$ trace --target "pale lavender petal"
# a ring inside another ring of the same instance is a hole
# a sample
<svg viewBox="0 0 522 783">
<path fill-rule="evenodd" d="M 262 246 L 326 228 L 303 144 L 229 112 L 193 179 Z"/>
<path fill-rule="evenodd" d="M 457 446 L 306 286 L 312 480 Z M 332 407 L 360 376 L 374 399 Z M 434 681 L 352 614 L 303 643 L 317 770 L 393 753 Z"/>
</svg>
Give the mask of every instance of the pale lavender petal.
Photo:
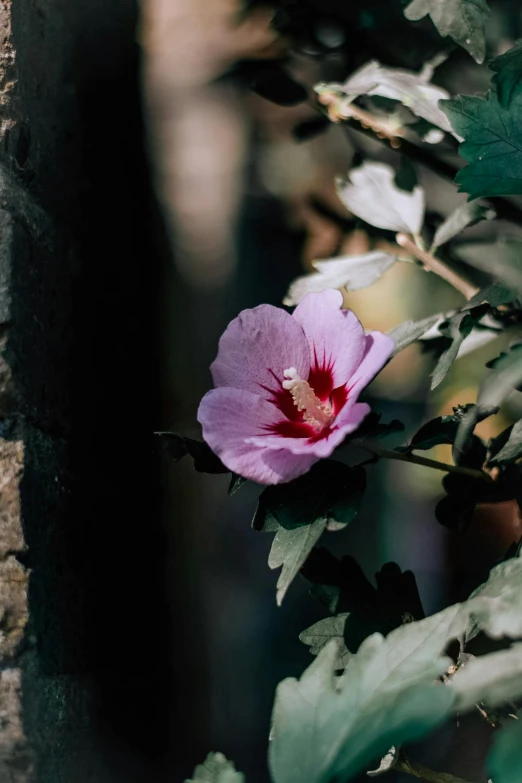
<svg viewBox="0 0 522 783">
<path fill-rule="evenodd" d="M 247 441 L 252 435 L 265 433 L 266 429 L 281 419 L 281 415 L 275 406 L 253 393 L 245 390 L 223 387 L 208 392 L 201 401 L 198 412 L 198 420 L 202 426 L 204 440 L 220 458 L 226 467 L 244 477 L 262 484 L 274 484 L 288 481 L 306 472 L 317 458 L 312 454 L 301 456 L 293 454 L 289 451 L 279 452 L 287 440 L 281 436 L 275 436 L 279 442 L 279 450 L 262 448 L 257 448 Z"/>
<path fill-rule="evenodd" d="M 356 402 L 352 404 L 347 403 L 335 421 L 331 431 L 327 436 L 316 441 L 305 438 L 283 438 L 277 435 L 259 435 L 248 438 L 248 442 L 255 447 L 277 449 L 285 448 L 294 455 L 314 455 L 317 459 L 330 456 L 334 449 L 341 444 L 347 435 L 355 431 L 370 411 L 370 405 Z"/>
<path fill-rule="evenodd" d="M 288 312 L 270 305 L 262 305 L 243 312 L 231 322 L 220 339 L 217 358 L 210 367 L 215 386 L 243 389 L 266 396 L 266 388 L 277 393 L 281 393 L 284 369 L 295 367 L 299 375 L 304 378 L 308 377 L 310 365 L 310 352 L 303 330 L 297 321 Z"/>
<path fill-rule="evenodd" d="M 332 289 L 326 289 L 318 293 L 310 293 L 294 310 L 293 317 L 302 327 L 310 346 L 312 369 L 315 365 L 320 369 L 329 369 L 333 377 L 333 389 L 344 385 L 354 373 L 363 356 L 365 345 L 363 328 L 356 316 L 349 310 L 340 310 L 343 298 L 339 291 Z"/>
<path fill-rule="evenodd" d="M 395 341 L 387 335 L 377 331 L 368 333 L 365 337 L 365 350 L 364 355 L 360 364 L 349 381 L 348 385 L 349 389 L 348 394 L 348 399 L 355 399 L 360 393 L 374 378 L 384 366 L 389 359 L 395 347 Z"/>
</svg>

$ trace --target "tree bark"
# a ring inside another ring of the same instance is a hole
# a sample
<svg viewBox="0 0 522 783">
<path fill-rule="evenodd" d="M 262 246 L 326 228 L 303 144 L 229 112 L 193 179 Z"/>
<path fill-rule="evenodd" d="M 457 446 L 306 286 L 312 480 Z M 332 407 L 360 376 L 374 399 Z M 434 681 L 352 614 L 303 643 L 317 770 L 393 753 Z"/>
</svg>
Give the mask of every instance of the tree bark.
<svg viewBox="0 0 522 783">
<path fill-rule="evenodd" d="M 4 783 L 145 782 L 166 780 L 172 686 L 168 611 L 163 582 L 164 532 L 161 524 L 158 458 L 152 438 L 160 417 L 156 322 L 160 269 L 158 227 L 146 166 L 139 88 L 140 55 L 136 43 L 137 8 L 133 0 L 17 0 L 0 2 L 0 310 L 2 359 L 0 365 L 0 722 L 0 778 Z"/>
</svg>

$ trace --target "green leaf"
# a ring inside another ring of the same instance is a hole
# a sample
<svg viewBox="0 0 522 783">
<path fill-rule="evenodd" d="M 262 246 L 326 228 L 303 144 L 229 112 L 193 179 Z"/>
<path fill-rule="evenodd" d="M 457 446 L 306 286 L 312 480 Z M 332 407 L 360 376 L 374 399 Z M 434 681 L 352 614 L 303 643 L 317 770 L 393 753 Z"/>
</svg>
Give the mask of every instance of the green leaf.
<svg viewBox="0 0 522 783">
<path fill-rule="evenodd" d="M 362 467 L 350 467 L 334 460 L 323 460 L 313 466 L 309 473 L 286 484 L 268 487 L 261 493 L 253 522 L 254 529 L 266 532 L 276 532 L 268 562 L 270 568 L 283 567 L 277 583 L 276 601 L 280 605 L 291 583 L 302 567 L 311 551 L 325 530 L 335 531 L 341 529 L 356 517 L 364 492 L 367 477 Z"/>
<path fill-rule="evenodd" d="M 491 91 L 485 97 L 471 96 L 460 96 L 448 101 L 441 101 L 441 107 L 447 114 L 454 128 L 464 139 L 459 150 L 462 157 L 470 164 L 459 171 L 455 179 L 460 185 L 460 190 L 468 193 L 471 199 L 487 196 L 514 195 L 522 193 L 522 91 L 517 92 L 511 102 L 509 109 L 502 108 L 495 92 Z"/>
<path fill-rule="evenodd" d="M 403 432 L 405 428 L 404 423 L 396 419 L 394 419 L 389 422 L 381 423 L 381 414 L 371 411 L 365 418 L 359 428 L 353 433 L 348 436 L 344 442 L 348 444 L 353 440 L 361 441 L 369 438 L 376 439 L 386 438 L 391 435 Z"/>
<path fill-rule="evenodd" d="M 334 664 L 334 669 L 344 669 L 351 655 L 344 642 L 344 630 L 348 613 L 343 613 L 334 617 L 330 617 L 323 619 L 311 626 L 300 634 L 299 638 L 302 642 L 311 647 L 310 651 L 313 655 L 317 655 L 332 639 L 337 641 L 337 658 Z"/>
<path fill-rule="evenodd" d="M 423 425 L 414 436 L 408 446 L 400 449 L 401 451 L 428 450 L 438 445 L 445 444 L 453 444 L 455 439 L 460 419 L 454 415 L 437 417 Z"/>
<path fill-rule="evenodd" d="M 495 308 L 512 302 L 518 297 L 515 292 L 501 283 L 496 282 L 482 289 L 469 300 L 467 307 L 472 308 L 486 302 Z"/>
<path fill-rule="evenodd" d="M 419 339 L 440 320 L 443 314 L 439 313 L 415 322 L 410 320 L 398 325 L 388 332 L 389 336 L 395 341 L 395 347 L 393 356 L 408 346 Z"/>
<path fill-rule="evenodd" d="M 492 80 L 496 86 L 500 104 L 507 109 L 513 97 L 519 90 L 522 84 L 522 41 L 518 40 L 513 47 L 503 54 L 493 59 L 489 64 L 490 69 L 496 72 Z"/>
<path fill-rule="evenodd" d="M 239 474 L 232 473 L 231 479 L 228 491 L 229 496 L 235 495 L 236 493 L 247 480 L 243 477 L 238 475 Z"/>
<path fill-rule="evenodd" d="M 281 527 L 277 530 L 269 556 L 268 563 L 270 568 L 274 569 L 282 566 L 282 570 L 277 583 L 276 601 L 280 606 L 291 583 L 302 567 L 308 556 L 326 528 L 326 519 L 322 517 L 315 520 L 312 524 L 288 529 Z"/>
<path fill-rule="evenodd" d="M 298 682 L 294 677 L 283 681 L 277 688 L 273 717 L 273 728 L 269 759 L 273 783 L 325 783 L 334 778 L 347 781 L 368 765 L 372 760 L 385 754 L 391 746 L 419 739 L 442 722 L 452 710 L 454 695 L 450 688 L 433 681 L 447 670 L 449 660 L 441 655 L 449 641 L 462 633 L 466 623 L 466 615 L 458 605 L 424 620 L 403 626 L 384 638 L 378 633 L 365 640 L 356 654 L 350 657 L 343 675 L 334 677 L 334 667 L 338 657 L 337 643 L 327 644 Z"/>
<path fill-rule="evenodd" d="M 489 452 L 491 455 L 488 460 L 488 465 L 495 465 L 512 462 L 522 457 L 522 420 L 519 420 L 489 444 Z M 496 443 L 502 442 L 501 448 L 496 448 Z M 509 435 L 506 440 L 505 434 Z"/>
<path fill-rule="evenodd" d="M 381 251 L 372 251 L 361 255 L 345 256 L 313 262 L 313 265 L 319 272 L 299 277 L 292 282 L 283 301 L 286 306 L 298 305 L 307 294 L 315 292 L 319 292 L 327 288 L 357 290 L 370 286 L 375 282 L 398 260 L 397 256 Z"/>
<path fill-rule="evenodd" d="M 336 179 L 337 193 L 341 201 L 350 212 L 375 227 L 400 232 L 420 234 L 424 219 L 424 190 L 416 186 L 411 194 L 397 188 L 394 182 L 395 172 L 392 167 L 384 163 L 366 162 L 361 167 L 350 170 L 348 181 L 341 178 Z"/>
<path fill-rule="evenodd" d="M 481 630 L 486 632 L 491 638 L 501 638 L 505 636 L 515 639 L 522 638 L 522 555 L 503 561 L 492 569 L 488 579 L 485 583 L 475 590 L 469 600 L 482 599 L 474 602 L 475 608 L 471 614 L 470 625 L 466 632 L 466 643 L 474 638 Z"/>
<path fill-rule="evenodd" d="M 190 455 L 194 461 L 194 468 L 199 472 L 215 474 L 230 472 L 205 442 L 192 439 L 175 433 L 174 432 L 155 432 L 161 439 L 169 456 L 177 462 L 186 455 Z"/>
<path fill-rule="evenodd" d="M 480 64 L 484 61 L 486 48 L 485 27 L 490 11 L 485 0 L 414 0 L 405 8 L 404 15 L 411 21 L 417 21 L 429 14 L 433 22 L 441 36 L 449 36 L 460 45 Z"/>
<path fill-rule="evenodd" d="M 260 495 L 253 528 L 261 530 L 263 518 L 268 514 L 276 519 L 281 526 L 289 530 L 299 526 L 309 525 L 321 518 L 330 529 L 338 529 L 345 526 L 356 517 L 366 487 L 366 478 L 364 469 L 360 467 L 351 467 L 334 460 L 322 460 L 314 465 L 308 473 L 288 483 L 267 487 Z"/>
<path fill-rule="evenodd" d="M 493 740 L 493 745 L 489 753 L 486 764 L 488 773 L 496 783 L 520 783 L 522 779 L 522 711 L 517 714 L 517 719 L 513 720 L 499 731 L 495 732 Z"/>
<path fill-rule="evenodd" d="M 393 562 L 386 563 L 375 575 L 377 588 L 369 581 L 355 559 L 347 555 L 340 561 L 328 552 L 320 548 L 313 552 L 302 572 L 305 577 L 315 583 L 310 592 L 317 599 L 333 614 L 343 618 L 342 633 L 346 649 L 353 653 L 357 651 L 365 638 L 376 632 L 386 634 L 405 623 L 425 618 L 415 578 L 411 571 L 402 572 L 399 566 Z M 322 630 L 327 630 L 328 626 L 322 626 Z"/>
<path fill-rule="evenodd" d="M 488 208 L 483 206 L 476 201 L 472 201 L 459 206 L 439 227 L 436 232 L 433 241 L 431 252 L 433 252 L 439 247 L 452 239 L 467 227 L 473 225 L 482 220 L 487 219 L 489 220 L 495 217 L 494 211 Z"/>
<path fill-rule="evenodd" d="M 403 155 L 401 158 L 401 162 L 400 167 L 395 176 L 394 183 L 399 189 L 411 193 L 418 184 L 418 178 L 414 167 L 409 157 Z"/>
<path fill-rule="evenodd" d="M 244 775 L 236 770 L 233 762 L 227 760 L 223 753 L 209 753 L 203 764 L 196 766 L 192 778 L 184 782 L 186 783 L 244 783 L 245 778 Z"/>
<path fill-rule="evenodd" d="M 477 401 L 477 406 L 483 410 L 498 408 L 512 392 L 522 384 L 522 343 L 514 343 L 507 353 L 502 354 L 489 365 L 491 369 L 483 378 L 479 390 Z"/>
<path fill-rule="evenodd" d="M 439 326 L 439 330 L 441 334 L 449 339 L 450 343 L 440 357 L 436 366 L 431 375 L 432 380 L 431 389 L 435 389 L 444 379 L 448 372 L 452 364 L 455 360 L 464 341 L 471 333 L 474 327 L 484 315 L 484 306 L 480 306 L 470 311 L 461 311 L 452 316 L 444 323 Z"/>
<path fill-rule="evenodd" d="M 497 707 L 511 701 L 519 699 L 522 695 L 522 644 L 516 644 L 508 649 L 475 658 L 458 670 L 447 687 L 456 695 L 456 711 L 465 711 L 473 708 L 476 703 L 483 703 L 490 707 Z"/>
</svg>

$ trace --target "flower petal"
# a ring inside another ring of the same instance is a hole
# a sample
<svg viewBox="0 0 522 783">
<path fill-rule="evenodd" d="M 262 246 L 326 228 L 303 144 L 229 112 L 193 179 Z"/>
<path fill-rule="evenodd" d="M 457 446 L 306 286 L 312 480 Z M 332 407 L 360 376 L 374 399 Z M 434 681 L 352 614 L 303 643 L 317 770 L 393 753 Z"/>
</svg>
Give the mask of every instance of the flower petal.
<svg viewBox="0 0 522 783">
<path fill-rule="evenodd" d="M 337 418 L 328 434 L 315 440 L 311 438 L 283 438 L 277 435 L 259 435 L 250 437 L 246 440 L 254 447 L 276 449 L 285 448 L 294 455 L 313 455 L 318 459 L 330 456 L 334 449 L 343 442 L 346 436 L 357 429 L 365 417 L 370 411 L 370 406 L 365 403 L 348 403 Z"/>
<path fill-rule="evenodd" d="M 287 450 L 280 451 L 272 448 L 256 447 L 249 442 L 252 435 L 261 434 L 280 420 L 281 415 L 275 406 L 254 393 L 239 389 L 223 387 L 209 391 L 203 398 L 198 409 L 198 420 L 202 426 L 204 440 L 220 458 L 226 467 L 244 477 L 262 484 L 275 484 L 288 481 L 307 472 L 317 458 L 312 454 L 298 456 Z M 280 449 L 287 439 L 280 436 L 276 436 Z"/>
<path fill-rule="evenodd" d="M 247 390 L 266 397 L 266 390 L 281 394 L 285 368 L 295 367 L 302 378 L 308 378 L 310 363 L 310 353 L 304 333 L 298 322 L 288 312 L 270 305 L 262 305 L 252 309 L 246 310 L 230 323 L 220 340 L 217 358 L 210 367 L 215 387 L 231 387 Z"/>
<path fill-rule="evenodd" d="M 355 399 L 361 392 L 374 378 L 384 366 L 390 357 L 395 347 L 395 342 L 391 337 L 378 331 L 374 331 L 365 335 L 365 346 L 364 355 L 361 362 L 353 375 L 350 379 L 348 386 L 348 399 Z"/>
<path fill-rule="evenodd" d="M 294 311 L 293 317 L 302 327 L 310 346 L 312 373 L 317 374 L 330 372 L 332 380 L 332 385 L 328 392 L 346 383 L 356 370 L 364 354 L 365 346 L 363 327 L 351 310 L 340 310 L 344 298 L 338 290 L 326 289 L 320 292 L 307 295 Z M 312 384 L 319 395 L 320 391 Z"/>
</svg>

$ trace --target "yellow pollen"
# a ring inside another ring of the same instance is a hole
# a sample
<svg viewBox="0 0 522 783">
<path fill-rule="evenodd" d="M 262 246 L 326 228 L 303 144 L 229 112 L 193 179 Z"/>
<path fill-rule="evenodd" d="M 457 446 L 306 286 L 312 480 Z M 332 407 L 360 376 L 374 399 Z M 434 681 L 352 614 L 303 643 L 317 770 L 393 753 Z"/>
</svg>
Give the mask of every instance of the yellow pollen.
<svg viewBox="0 0 522 783">
<path fill-rule="evenodd" d="M 305 421 L 316 429 L 321 430 L 326 427 L 333 421 L 334 417 L 331 405 L 320 401 L 307 381 L 301 379 L 297 372 L 296 368 L 292 367 L 284 371 L 285 380 L 281 383 L 284 389 L 290 391 L 294 403 L 299 411 L 303 411 L 303 417 Z"/>
</svg>

